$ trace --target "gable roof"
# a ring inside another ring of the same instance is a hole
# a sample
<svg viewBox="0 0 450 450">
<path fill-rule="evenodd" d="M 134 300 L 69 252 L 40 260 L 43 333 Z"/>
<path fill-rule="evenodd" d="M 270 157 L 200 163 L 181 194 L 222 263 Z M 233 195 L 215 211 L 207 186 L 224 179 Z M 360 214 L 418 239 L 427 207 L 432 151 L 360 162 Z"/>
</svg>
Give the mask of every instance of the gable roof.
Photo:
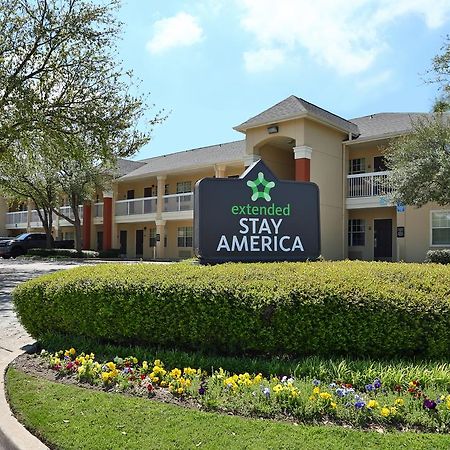
<svg viewBox="0 0 450 450">
<path fill-rule="evenodd" d="M 200 166 L 210 165 L 242 161 L 246 155 L 246 150 L 245 140 L 241 140 L 220 144 L 179 152 L 146 159 L 139 161 L 141 166 L 121 177 L 121 180 L 126 179 L 138 178 L 144 176 L 152 176 L 178 170 L 188 170 Z"/>
<path fill-rule="evenodd" d="M 304 116 L 310 116 L 318 120 L 329 124 L 339 129 L 358 136 L 358 127 L 353 123 L 345 119 L 315 105 L 301 98 L 291 95 L 291 96 L 233 128 L 238 131 L 245 132 L 247 129 L 259 126 Z"/>
<path fill-rule="evenodd" d="M 117 159 L 117 172 L 118 172 L 117 176 L 120 177 L 125 175 L 135 170 L 145 164 L 144 162 L 140 161 L 135 161 L 122 158 Z"/>
</svg>

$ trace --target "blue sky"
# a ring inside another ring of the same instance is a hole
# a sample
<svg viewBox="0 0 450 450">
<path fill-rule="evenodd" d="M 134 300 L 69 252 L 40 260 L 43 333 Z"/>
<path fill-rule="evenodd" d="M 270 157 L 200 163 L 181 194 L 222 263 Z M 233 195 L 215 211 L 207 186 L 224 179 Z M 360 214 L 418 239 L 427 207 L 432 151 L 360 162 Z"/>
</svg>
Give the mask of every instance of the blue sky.
<svg viewBox="0 0 450 450">
<path fill-rule="evenodd" d="M 303 98 L 348 119 L 378 112 L 401 111 L 429 111 L 437 93 L 437 86 L 424 84 L 423 77 L 432 59 L 439 51 L 450 28 L 450 0 L 249 0 L 148 1 L 129 0 L 122 5 L 119 18 L 124 22 L 123 39 L 119 47 L 119 56 L 126 67 L 142 80 L 141 90 L 150 93 L 150 101 L 170 113 L 166 121 L 154 129 L 152 141 L 139 152 L 138 159 L 245 138 L 231 128 L 293 94 Z"/>
</svg>

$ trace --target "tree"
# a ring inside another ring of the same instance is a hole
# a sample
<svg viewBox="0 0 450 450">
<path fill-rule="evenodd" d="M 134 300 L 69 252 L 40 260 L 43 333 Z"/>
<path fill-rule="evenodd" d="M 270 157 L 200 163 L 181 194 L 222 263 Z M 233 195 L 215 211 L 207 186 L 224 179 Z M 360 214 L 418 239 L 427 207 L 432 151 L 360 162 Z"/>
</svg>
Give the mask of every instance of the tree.
<svg viewBox="0 0 450 450">
<path fill-rule="evenodd" d="M 124 71 L 115 56 L 117 52 L 116 43 L 121 27 L 114 14 L 120 4 L 118 0 L 106 0 L 100 4 L 90 0 L 0 0 L 0 115 L 0 153 L 12 148 L 21 149 L 11 144 L 24 133 L 42 130 L 47 133 L 51 130 L 71 134 L 89 131 L 97 141 L 97 147 L 107 149 L 112 136 L 116 135 L 116 145 L 123 145 L 123 155 L 132 154 L 149 139 L 148 131 L 140 132 L 136 125 L 142 120 L 146 108 L 144 96 L 132 96 L 131 74 Z M 147 120 L 147 125 L 158 123 L 161 119 L 159 112 L 154 118 Z"/>
<path fill-rule="evenodd" d="M 450 204 L 450 115 L 443 113 L 425 115 L 413 123 L 413 132 L 392 141 L 387 149 L 385 156 L 388 168 L 390 169 L 389 184 L 393 186 L 394 190 L 391 195 L 394 201 L 419 207 L 429 202 L 436 202 L 441 205 Z"/>
<path fill-rule="evenodd" d="M 33 201 L 47 237 L 46 248 L 53 248 L 53 238 L 52 234 L 53 220 L 53 212 L 58 203 L 59 192 L 54 170 L 40 153 L 35 138 L 24 145 L 20 152 L 8 152 L 0 158 L 0 190 L 6 197 L 16 201 L 25 202 L 29 199 Z M 22 137 L 22 143 L 25 144 L 24 140 Z"/>
</svg>

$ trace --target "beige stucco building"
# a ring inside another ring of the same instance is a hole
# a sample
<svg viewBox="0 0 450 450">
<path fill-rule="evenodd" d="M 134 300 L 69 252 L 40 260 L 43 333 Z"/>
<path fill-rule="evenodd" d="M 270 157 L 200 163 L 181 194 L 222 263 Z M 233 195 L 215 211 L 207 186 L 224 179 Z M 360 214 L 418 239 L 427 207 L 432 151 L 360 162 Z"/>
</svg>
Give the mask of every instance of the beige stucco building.
<svg viewBox="0 0 450 450">
<path fill-rule="evenodd" d="M 385 182 L 387 174 L 383 159 L 383 150 L 391 139 L 411 131 L 417 113 L 383 113 L 347 120 L 295 96 L 291 96 L 236 127 L 244 135 L 242 140 L 136 161 L 120 160 L 120 175 L 115 181 L 112 191 L 101 194 L 83 207 L 84 247 L 95 249 L 120 248 L 123 255 L 132 258 L 157 259 L 175 259 L 193 256 L 192 242 L 193 230 L 193 189 L 196 181 L 204 177 L 237 177 L 254 161 L 262 159 L 279 179 L 313 181 L 318 185 L 320 192 L 321 246 L 325 259 L 345 259 L 423 261 L 428 250 L 432 248 L 450 248 L 450 206 L 446 208 L 431 204 L 419 209 L 391 204 Z M 23 211 L 8 211 L 6 203 L 0 199 L 0 235 L 15 235 L 21 232 L 41 229 L 31 202 Z M 73 230 L 69 223 L 56 218 L 55 235 L 64 238 L 73 238 Z"/>
</svg>

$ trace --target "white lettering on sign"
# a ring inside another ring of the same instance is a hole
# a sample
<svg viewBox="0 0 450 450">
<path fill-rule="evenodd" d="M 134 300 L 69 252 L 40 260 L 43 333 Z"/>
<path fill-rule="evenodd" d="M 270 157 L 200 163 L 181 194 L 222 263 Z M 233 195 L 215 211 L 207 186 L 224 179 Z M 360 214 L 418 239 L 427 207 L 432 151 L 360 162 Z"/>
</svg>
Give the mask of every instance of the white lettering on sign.
<svg viewBox="0 0 450 450">
<path fill-rule="evenodd" d="M 284 252 L 305 251 L 300 236 L 295 236 L 292 240 L 292 236 L 277 236 L 265 235 L 261 236 L 257 235 L 243 236 L 239 236 L 233 235 L 230 243 L 225 235 L 222 235 L 219 241 L 216 251 L 228 251 L 226 252 L 243 251 L 257 252 L 266 251 L 276 251 L 280 250 Z"/>
</svg>

